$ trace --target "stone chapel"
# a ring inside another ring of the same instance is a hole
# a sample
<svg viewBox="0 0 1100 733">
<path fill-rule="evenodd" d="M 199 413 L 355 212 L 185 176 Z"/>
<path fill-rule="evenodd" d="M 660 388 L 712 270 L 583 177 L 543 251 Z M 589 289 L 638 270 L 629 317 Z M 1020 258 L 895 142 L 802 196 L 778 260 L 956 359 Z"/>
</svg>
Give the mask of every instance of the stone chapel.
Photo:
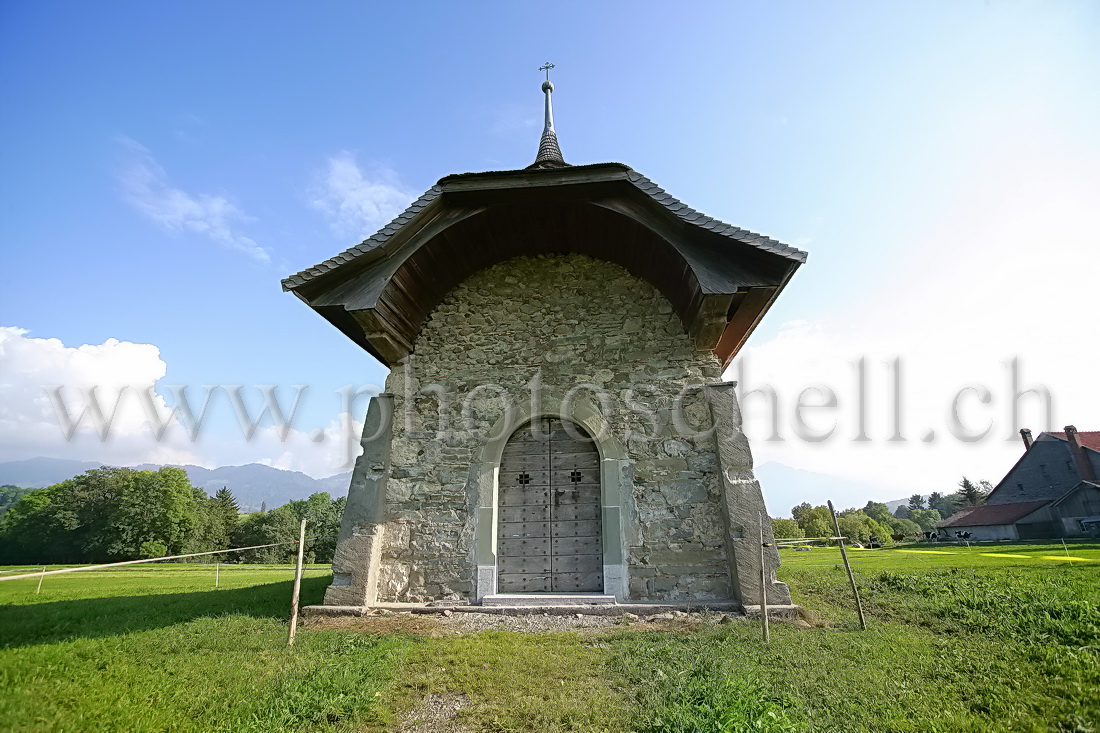
<svg viewBox="0 0 1100 733">
<path fill-rule="evenodd" d="M 773 540 L 733 387 L 720 376 L 807 255 L 777 241 L 715 220 L 689 207 L 625 164 L 570 165 L 563 160 L 553 121 L 550 80 L 543 83 L 545 122 L 535 162 L 522 169 L 445 176 L 387 226 L 357 246 L 282 281 L 289 290 L 391 370 L 383 393 L 371 398 L 344 514 L 325 605 L 362 607 L 388 603 L 458 602 L 471 604 L 688 603 L 734 608 L 747 605 L 791 603 L 787 587 L 774 579 L 779 554 L 769 545 L 762 559 L 760 536 Z"/>
</svg>

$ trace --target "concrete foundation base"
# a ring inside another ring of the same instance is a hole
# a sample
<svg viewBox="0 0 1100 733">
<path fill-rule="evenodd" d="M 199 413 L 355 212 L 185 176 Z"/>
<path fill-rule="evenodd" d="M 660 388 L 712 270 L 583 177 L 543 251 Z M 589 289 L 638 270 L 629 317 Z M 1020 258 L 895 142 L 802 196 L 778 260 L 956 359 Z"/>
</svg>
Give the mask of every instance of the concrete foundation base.
<svg viewBox="0 0 1100 733">
<path fill-rule="evenodd" d="M 390 603 L 367 606 L 339 606 L 319 605 L 303 607 L 302 612 L 303 617 L 336 617 L 345 616 L 362 617 L 380 611 L 395 613 L 436 614 L 444 612 L 513 615 L 572 615 L 576 614 L 614 616 L 630 613 L 639 616 L 649 616 L 676 611 L 691 613 L 700 613 L 708 611 L 727 613 L 742 613 L 749 617 L 760 617 L 760 606 L 743 607 L 735 602 L 712 601 L 704 603 L 691 602 L 662 604 L 646 603 L 626 603 L 535 605 L 472 605 L 437 603 Z M 794 605 L 768 605 L 768 618 L 783 619 L 801 618 L 801 607 Z"/>
</svg>

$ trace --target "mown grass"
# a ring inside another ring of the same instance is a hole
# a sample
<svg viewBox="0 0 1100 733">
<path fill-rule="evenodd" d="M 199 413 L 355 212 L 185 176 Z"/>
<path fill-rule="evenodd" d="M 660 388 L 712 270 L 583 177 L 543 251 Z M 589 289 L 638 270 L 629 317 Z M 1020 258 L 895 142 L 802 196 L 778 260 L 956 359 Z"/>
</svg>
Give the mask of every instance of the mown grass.
<svg viewBox="0 0 1100 733">
<path fill-rule="evenodd" d="M 771 644 L 763 645 L 758 623 L 679 625 L 632 624 L 604 632 L 525 634 L 497 631 L 465 636 L 438 634 L 426 620 L 406 631 L 396 622 L 368 634 L 349 628 L 308 627 L 292 650 L 285 647 L 290 572 L 233 569 L 222 573 L 222 589 L 213 590 L 209 568 L 171 566 L 112 573 L 46 577 L 41 596 L 34 596 L 35 580 L 0 584 L 0 721 L 10 730 L 222 730 L 227 731 L 392 730 L 405 712 L 430 694 L 461 695 L 469 702 L 455 721 L 471 731 L 638 731 L 667 733 L 757 731 L 1084 731 L 1100 729 L 1100 545 L 1070 546 L 1077 561 L 1043 559 L 1065 554 L 1060 544 L 980 548 L 932 546 L 852 553 L 869 624 L 866 632 L 857 628 L 848 581 L 836 550 L 785 551 L 781 576 L 812 617 L 811 627 L 773 623 Z M 329 576 L 318 568 L 304 581 L 303 603 L 318 603 Z"/>
<path fill-rule="evenodd" d="M 607 672 L 608 643 L 574 633 L 527 634 L 491 631 L 474 635 L 421 639 L 408 654 L 401 674 L 386 692 L 386 704 L 396 711 L 409 709 L 419 700 L 430 694 L 461 694 L 469 698 L 469 706 L 462 711 L 459 719 L 473 730 L 504 731 L 629 731 L 634 714 L 629 697 L 620 689 L 621 680 Z"/>
<path fill-rule="evenodd" d="M 614 639 L 613 668 L 633 685 L 641 712 L 638 728 L 650 731 L 1000 731 L 1085 731 L 1100 728 L 1100 562 L 1040 561 L 1036 558 L 1052 555 L 1052 545 L 998 549 L 1025 557 L 988 557 L 962 550 L 956 555 L 937 555 L 938 568 L 897 551 L 857 553 L 856 573 L 868 618 L 868 631 L 858 630 L 848 580 L 836 549 L 784 554 L 787 565 L 779 574 L 790 583 L 795 597 L 819 622 L 814 628 L 773 624 L 771 645 L 762 644 L 757 623 L 714 628 L 691 634 L 623 634 Z M 1100 546 L 1078 546 L 1071 555 L 1100 561 Z"/>
<path fill-rule="evenodd" d="M 405 636 L 374 637 L 323 632 L 300 635 L 293 650 L 286 647 L 290 587 L 289 572 L 235 569 L 221 572 L 222 589 L 212 590 L 213 576 L 202 568 L 147 566 L 141 570 L 81 573 L 46 577 L 40 597 L 17 580 L 0 585 L 0 718 L 7 730 L 256 731 L 333 729 L 385 715 L 378 705 L 378 692 L 400 662 L 409 642 Z M 302 603 L 319 603 L 330 576 L 313 571 L 303 580 Z"/>
</svg>

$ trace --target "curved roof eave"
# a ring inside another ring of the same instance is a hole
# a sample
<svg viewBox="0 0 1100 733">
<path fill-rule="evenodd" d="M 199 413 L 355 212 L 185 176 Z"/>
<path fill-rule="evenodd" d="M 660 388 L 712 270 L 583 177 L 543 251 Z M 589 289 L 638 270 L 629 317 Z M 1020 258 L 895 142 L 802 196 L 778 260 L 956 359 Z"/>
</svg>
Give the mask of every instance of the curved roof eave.
<svg viewBox="0 0 1100 733">
<path fill-rule="evenodd" d="M 714 233 L 798 264 L 806 262 L 807 253 L 766 236 L 731 225 L 703 214 L 673 197 L 649 179 L 625 165 L 617 163 L 599 163 L 566 168 L 513 170 L 507 171 L 457 174 L 445 177 L 416 200 L 390 223 L 359 244 L 310 268 L 305 269 L 282 280 L 283 290 L 292 291 L 363 257 L 385 245 L 392 236 L 418 218 L 443 194 L 454 184 L 461 189 L 465 183 L 502 177 L 500 188 L 511 188 L 507 179 L 512 178 L 535 184 L 543 177 L 548 185 L 591 182 L 601 180 L 626 180 L 682 222 Z M 618 175 L 599 176 L 601 171 L 612 172 Z"/>
</svg>

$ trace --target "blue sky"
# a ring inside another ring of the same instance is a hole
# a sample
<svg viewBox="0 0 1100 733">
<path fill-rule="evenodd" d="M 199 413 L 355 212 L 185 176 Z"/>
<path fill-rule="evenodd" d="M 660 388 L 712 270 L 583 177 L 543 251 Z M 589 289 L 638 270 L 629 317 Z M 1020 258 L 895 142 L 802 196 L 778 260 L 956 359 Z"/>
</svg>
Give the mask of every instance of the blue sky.
<svg viewBox="0 0 1100 733">
<path fill-rule="evenodd" d="M 1005 407 L 1004 361 L 1019 358 L 1027 385 L 1044 384 L 1054 396 L 1053 426 L 1026 399 L 1024 416 L 1032 427 L 1100 429 L 1100 398 L 1083 365 L 1100 355 L 1096 339 L 1080 337 L 1094 309 L 1100 199 L 1100 6 L 1092 2 L 959 2 L 613 3 L 265 3 L 8 2 L 0 11 L 0 233 L 5 374 L 4 461 L 45 454 L 138 463 L 148 458 L 218 464 L 261 460 L 321 475 L 339 470 L 322 445 L 243 442 L 227 402 L 213 403 L 210 432 L 198 442 L 144 440 L 139 426 L 106 444 L 87 434 L 65 442 L 41 394 L 41 384 L 102 382 L 107 376 L 172 384 L 310 385 L 297 422 L 306 431 L 327 426 L 338 414 L 337 388 L 384 381 L 385 370 L 278 285 L 281 278 L 356 244 L 438 179 L 450 173 L 524 167 L 535 157 L 541 113 L 539 64 L 554 61 L 556 123 L 565 158 L 572 163 L 619 161 L 632 166 L 696 209 L 810 251 L 811 256 L 750 342 L 748 364 L 791 405 L 805 385 L 848 382 L 853 359 L 907 360 L 914 428 L 900 443 L 875 421 L 870 444 L 854 444 L 842 386 L 838 430 L 819 444 L 794 439 L 787 408 L 782 441 L 758 440 L 757 457 L 880 487 L 884 499 L 912 490 L 944 490 L 964 472 L 996 480 L 1018 452 Z M 972 424 L 996 423 L 988 439 L 920 441 L 926 426 L 940 426 L 957 390 L 971 384 L 990 388 L 989 405 L 964 397 Z M 745 411 L 754 440 L 768 436 L 767 418 L 750 398 Z"/>
</svg>

